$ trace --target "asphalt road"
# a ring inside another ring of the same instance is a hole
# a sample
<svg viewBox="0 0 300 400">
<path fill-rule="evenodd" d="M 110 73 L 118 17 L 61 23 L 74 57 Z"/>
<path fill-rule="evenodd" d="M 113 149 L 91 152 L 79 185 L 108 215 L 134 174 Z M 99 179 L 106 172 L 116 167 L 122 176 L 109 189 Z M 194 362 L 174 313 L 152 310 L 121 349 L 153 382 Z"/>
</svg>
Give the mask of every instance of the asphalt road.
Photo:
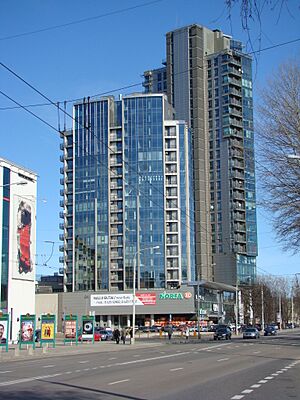
<svg viewBox="0 0 300 400">
<path fill-rule="evenodd" d="M 104 343 L 100 351 L 86 352 L 78 352 L 52 357 L 0 362 L 0 399 L 10 400 L 21 399 L 40 399 L 49 400 L 58 399 L 75 400 L 96 399 L 100 400 L 123 399 L 146 400 L 150 399 L 171 400 L 192 400 L 196 399 L 217 400 L 229 399 L 262 400 L 270 400 L 300 399 L 300 332 L 290 331 L 276 337 L 268 337 L 255 340 L 243 340 L 235 337 L 232 341 L 205 342 L 201 343 L 194 341 L 187 343 L 177 340 L 173 342 L 155 343 L 134 346 L 109 343 Z"/>
</svg>

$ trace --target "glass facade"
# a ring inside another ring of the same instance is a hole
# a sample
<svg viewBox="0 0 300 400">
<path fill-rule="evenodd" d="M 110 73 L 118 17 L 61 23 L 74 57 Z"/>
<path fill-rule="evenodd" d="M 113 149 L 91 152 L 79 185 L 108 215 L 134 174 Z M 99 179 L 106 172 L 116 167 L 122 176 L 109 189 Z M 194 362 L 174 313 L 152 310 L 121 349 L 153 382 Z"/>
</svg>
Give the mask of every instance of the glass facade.
<svg viewBox="0 0 300 400">
<path fill-rule="evenodd" d="M 108 158 L 108 135 L 109 125 L 108 100 L 75 105 L 75 124 L 74 129 L 75 157 L 69 161 L 68 172 L 72 169 L 74 164 L 74 187 L 75 193 L 67 195 L 67 200 L 74 201 L 74 231 L 67 231 L 67 238 L 72 236 L 75 242 L 74 251 L 74 290 L 83 290 L 108 289 L 108 283 Z"/>
<path fill-rule="evenodd" d="M 125 168 L 124 172 L 125 190 L 125 253 L 126 287 L 132 287 L 132 269 L 135 257 L 139 277 L 137 278 L 141 288 L 160 288 L 165 286 L 164 249 L 164 210 L 161 206 L 164 202 L 163 155 L 163 97 L 144 97 L 124 98 L 124 154 Z M 152 251 L 153 246 L 159 246 L 159 250 Z"/>
<path fill-rule="evenodd" d="M 133 288 L 134 265 L 136 265 L 136 287 L 140 289 L 154 289 L 176 287 L 188 276 L 195 280 L 195 258 L 193 230 L 194 226 L 194 199 L 192 182 L 191 139 L 185 124 L 177 121 L 166 121 L 165 117 L 168 107 L 165 95 L 143 95 L 126 96 L 119 102 L 110 97 L 89 103 L 75 104 L 74 109 L 75 123 L 73 133 L 73 143 L 69 141 L 70 134 L 64 134 L 63 152 L 64 196 L 62 217 L 64 218 L 64 244 L 65 280 L 67 290 L 81 291 L 92 290 L 124 290 Z M 72 145 L 74 152 L 68 147 Z"/>
<path fill-rule="evenodd" d="M 2 243 L 1 266 L 1 297 L 0 310 L 7 311 L 8 293 L 8 282 L 9 260 L 9 220 L 10 198 L 10 170 L 4 166 L 3 171 L 3 180 L 2 185 L 3 185 L 2 222 Z"/>
</svg>

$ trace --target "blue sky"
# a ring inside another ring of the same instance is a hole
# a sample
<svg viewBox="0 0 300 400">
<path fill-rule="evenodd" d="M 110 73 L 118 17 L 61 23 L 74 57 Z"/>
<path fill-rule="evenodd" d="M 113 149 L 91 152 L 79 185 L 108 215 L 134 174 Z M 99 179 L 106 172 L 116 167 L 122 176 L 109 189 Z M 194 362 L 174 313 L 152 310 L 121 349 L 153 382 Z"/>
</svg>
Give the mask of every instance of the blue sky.
<svg viewBox="0 0 300 400">
<path fill-rule="evenodd" d="M 212 29 L 217 28 L 247 44 L 247 34 L 243 31 L 238 6 L 234 9 L 230 19 L 223 0 L 206 1 L 192 0 L 164 0 L 148 5 L 61 28 L 9 39 L 5 38 L 19 34 L 104 14 L 146 3 L 146 1 L 135 1 L 63 0 L 40 1 L 36 0 L 2 0 L 0 18 L 0 60 L 56 102 L 96 95 L 132 84 L 141 83 L 144 70 L 160 66 L 165 56 L 165 33 L 188 24 L 197 23 Z M 59 135 L 21 109 L 1 110 L 14 105 L 0 94 L 0 113 L 1 129 L 0 156 L 38 172 L 37 256 L 37 273 L 43 275 L 58 271 L 59 243 L 59 218 L 60 140 Z M 269 222 L 270 218 L 263 209 L 258 208 L 258 225 L 259 255 L 257 264 L 259 273 L 266 271 L 273 274 L 293 274 L 300 271 L 300 257 L 282 251 Z M 300 38 L 300 10 L 298 0 L 289 0 L 289 10 L 284 6 L 280 12 L 279 7 L 272 11 L 266 7 L 262 12 L 261 37 L 261 49 Z M 254 98 L 257 104 L 259 91 L 279 64 L 292 57 L 300 57 L 300 41 L 288 45 L 261 52 L 255 67 Z M 46 102 L 42 98 L 0 67 L 0 85 L 2 91 L 24 105 Z M 57 128 L 57 110 L 53 106 L 30 108 Z M 259 23 L 250 23 L 252 45 L 255 50 L 259 48 Z M 54 253 L 47 267 L 42 265 L 51 253 L 51 244 L 44 241 L 55 241 Z M 141 86 L 137 86 L 133 91 L 141 91 Z M 71 127 L 71 120 L 67 119 L 67 126 Z"/>
</svg>

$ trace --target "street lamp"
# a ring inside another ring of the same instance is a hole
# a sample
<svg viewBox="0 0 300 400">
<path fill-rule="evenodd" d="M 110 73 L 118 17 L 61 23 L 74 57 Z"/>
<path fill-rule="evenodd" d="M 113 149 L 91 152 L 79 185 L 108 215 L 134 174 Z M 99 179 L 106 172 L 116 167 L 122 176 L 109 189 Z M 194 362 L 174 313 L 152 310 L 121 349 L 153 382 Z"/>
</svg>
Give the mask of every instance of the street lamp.
<svg viewBox="0 0 300 400">
<path fill-rule="evenodd" d="M 25 185 L 29 182 L 23 181 L 18 182 L 12 183 L 1 185 L 0 188 L 3 188 L 8 186 L 17 185 Z"/>
<path fill-rule="evenodd" d="M 141 253 L 143 251 L 151 249 L 153 250 L 158 249 L 161 247 L 159 246 L 155 246 L 153 247 L 149 247 L 137 250 L 135 253 L 134 257 L 133 270 L 133 296 L 132 321 L 132 333 L 131 344 L 133 345 L 135 342 L 135 322 L 136 310 L 135 306 L 136 286 L 136 261 L 137 255 Z"/>
</svg>

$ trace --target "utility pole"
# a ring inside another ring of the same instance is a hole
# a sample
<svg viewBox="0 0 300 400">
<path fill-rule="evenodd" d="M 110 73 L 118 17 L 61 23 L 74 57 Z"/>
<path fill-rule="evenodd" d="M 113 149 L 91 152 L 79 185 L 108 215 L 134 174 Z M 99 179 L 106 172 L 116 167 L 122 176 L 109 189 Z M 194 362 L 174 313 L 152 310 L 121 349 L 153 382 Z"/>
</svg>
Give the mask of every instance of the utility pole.
<svg viewBox="0 0 300 400">
<path fill-rule="evenodd" d="M 238 334 L 238 321 L 239 311 L 239 307 L 238 290 L 238 281 L 236 281 L 236 303 L 235 318 L 236 322 L 235 320 L 235 332 L 237 336 Z"/>
<path fill-rule="evenodd" d="M 281 300 L 281 293 L 279 293 L 279 328 L 281 331 L 282 327 L 282 315 Z"/>
<path fill-rule="evenodd" d="M 263 284 L 261 287 L 261 326 L 263 332 L 265 326 L 264 315 L 264 295 Z"/>
</svg>

